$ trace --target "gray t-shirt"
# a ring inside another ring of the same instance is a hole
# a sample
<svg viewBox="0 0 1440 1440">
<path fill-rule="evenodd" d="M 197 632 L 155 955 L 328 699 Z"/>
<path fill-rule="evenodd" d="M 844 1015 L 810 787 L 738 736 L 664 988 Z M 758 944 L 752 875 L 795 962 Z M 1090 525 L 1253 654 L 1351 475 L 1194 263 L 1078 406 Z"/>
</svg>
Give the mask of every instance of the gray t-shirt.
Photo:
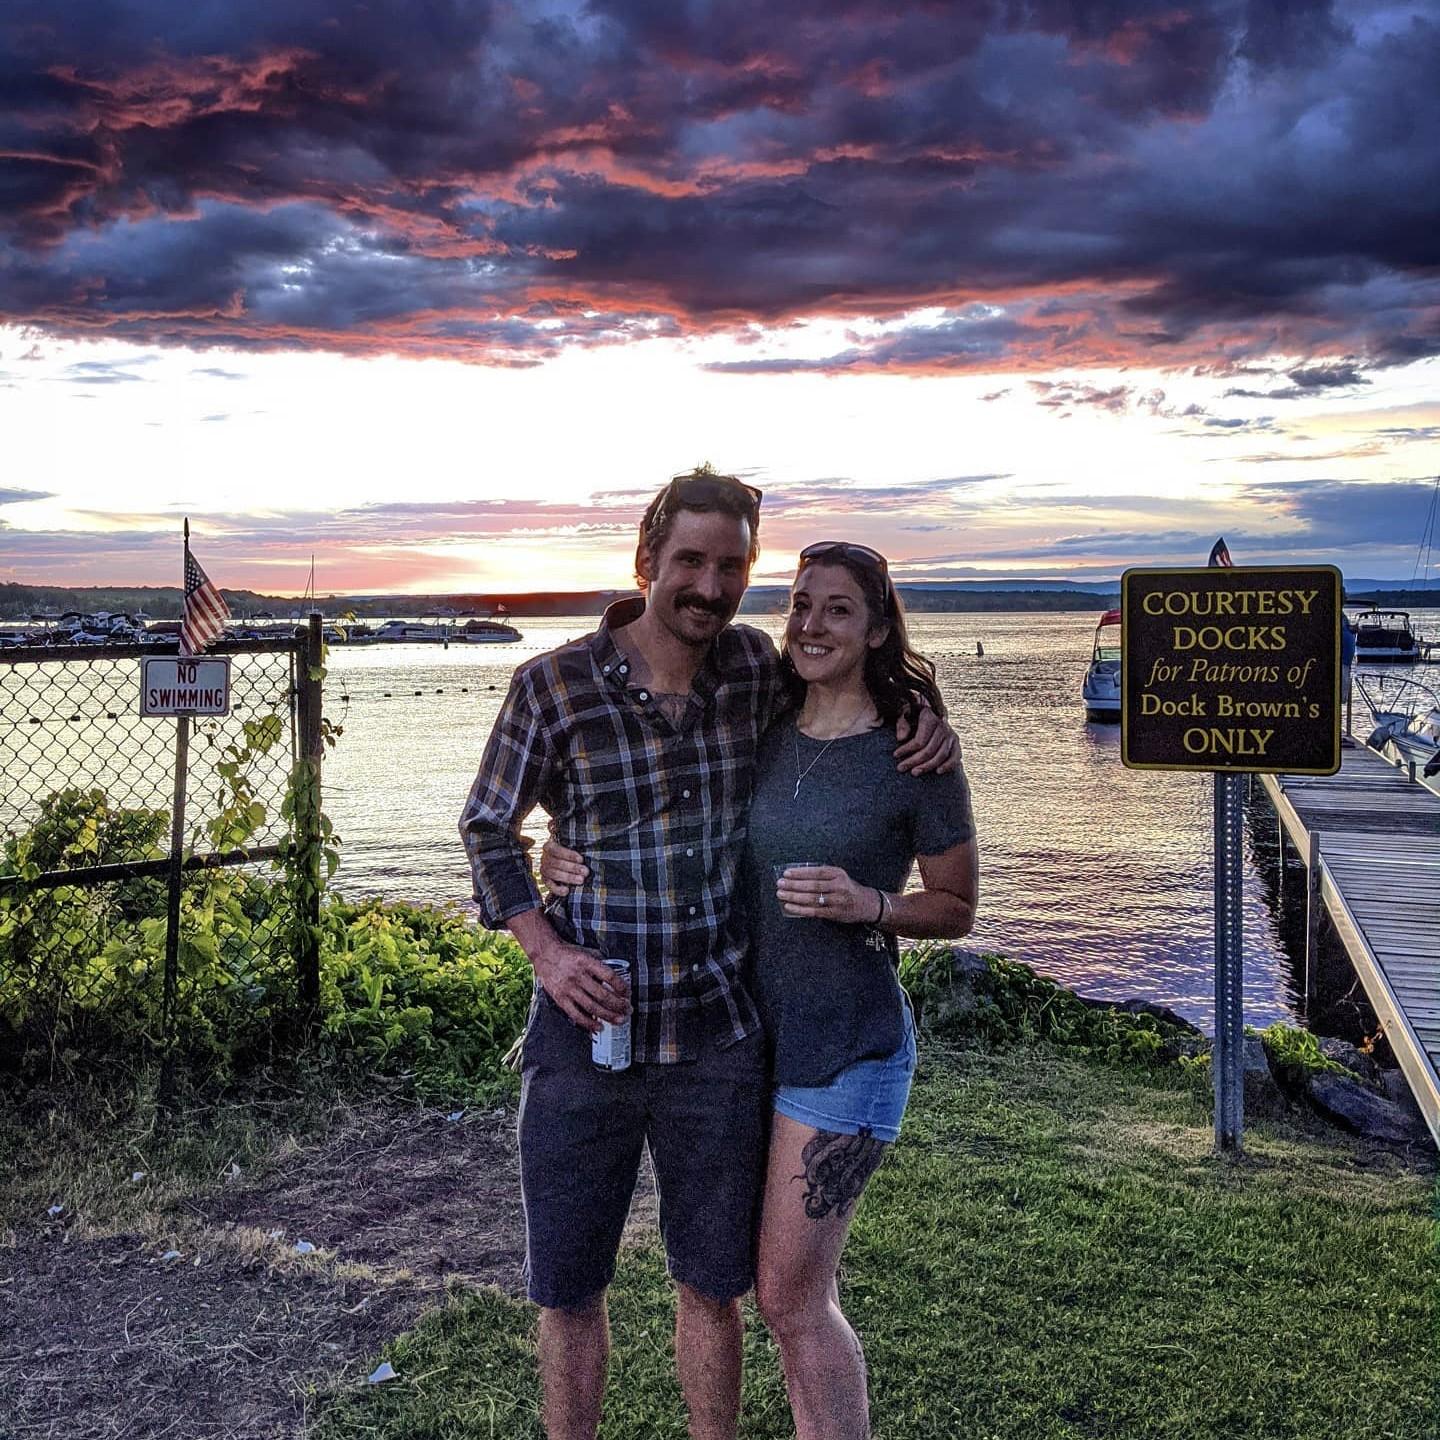
<svg viewBox="0 0 1440 1440">
<path fill-rule="evenodd" d="M 744 880 L 752 943 L 753 985 L 773 1052 L 775 1082 L 803 1086 L 822 1085 L 855 1061 L 892 1055 L 904 1042 L 902 994 L 896 975 L 898 948 L 895 938 L 865 925 L 786 917 L 775 895 L 774 864 L 809 862 L 842 867 L 856 882 L 894 892 L 902 890 L 915 856 L 938 854 L 974 837 L 968 785 L 961 770 L 947 776 L 902 774 L 896 769 L 894 729 L 889 725 L 827 743 L 801 734 L 792 715 L 772 726 L 761 743 L 748 825 Z"/>
</svg>

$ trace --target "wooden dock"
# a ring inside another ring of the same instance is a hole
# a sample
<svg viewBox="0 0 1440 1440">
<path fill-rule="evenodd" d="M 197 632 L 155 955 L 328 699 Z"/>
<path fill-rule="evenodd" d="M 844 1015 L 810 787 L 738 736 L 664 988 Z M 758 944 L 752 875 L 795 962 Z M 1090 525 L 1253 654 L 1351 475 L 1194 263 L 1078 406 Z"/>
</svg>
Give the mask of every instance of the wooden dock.
<svg viewBox="0 0 1440 1440">
<path fill-rule="evenodd" d="M 1321 905 L 1331 917 L 1436 1142 L 1440 1145 L 1440 796 L 1414 780 L 1410 774 L 1362 745 L 1343 749 L 1342 769 L 1333 776 L 1264 775 L 1260 777 L 1290 841 L 1308 861 L 1307 985 L 1312 971 L 1314 935 Z"/>
</svg>

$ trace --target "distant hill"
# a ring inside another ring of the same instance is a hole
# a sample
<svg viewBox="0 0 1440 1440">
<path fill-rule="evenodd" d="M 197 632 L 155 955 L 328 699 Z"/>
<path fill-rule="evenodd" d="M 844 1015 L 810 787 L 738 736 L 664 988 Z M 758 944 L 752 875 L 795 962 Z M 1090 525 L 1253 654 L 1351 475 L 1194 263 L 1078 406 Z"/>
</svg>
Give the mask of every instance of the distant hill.
<svg viewBox="0 0 1440 1440">
<path fill-rule="evenodd" d="M 487 594 L 409 595 L 325 595 L 314 601 L 222 588 L 222 593 L 236 618 L 300 616 L 313 605 L 329 618 L 348 616 L 363 620 L 397 616 L 452 616 L 507 614 L 516 618 L 600 614 L 609 603 L 632 590 Z M 1105 609 L 1119 603 L 1119 582 L 989 579 L 900 584 L 907 608 L 920 614 L 989 611 L 1079 611 Z M 61 587 L 0 583 L 0 620 L 25 619 L 44 612 L 143 612 L 153 619 L 176 619 L 180 615 L 182 595 L 178 587 Z M 1372 603 L 1397 608 L 1417 608 L 1440 604 L 1440 579 L 1409 586 L 1407 582 L 1366 578 L 1346 579 L 1347 603 Z M 748 590 L 741 611 L 748 614 L 773 614 L 785 606 L 786 587 L 760 584 Z"/>
<path fill-rule="evenodd" d="M 513 618 L 600 614 L 610 602 L 632 591 L 596 591 L 490 595 L 326 595 L 313 602 L 222 588 L 222 593 L 236 618 L 301 616 L 314 606 L 329 618 L 348 616 L 364 620 L 395 616 L 452 616 L 504 614 Z M 1071 587 L 1061 582 L 999 582 L 993 586 L 974 581 L 899 587 L 908 609 L 917 612 L 1095 610 L 1118 599 L 1118 592 L 1101 586 Z M 0 619 L 24 619 L 47 611 L 144 613 L 154 620 L 179 618 L 182 595 L 177 587 L 37 587 L 0 583 Z M 786 586 L 754 586 L 747 592 L 741 613 L 770 614 L 783 609 L 789 596 Z"/>
<path fill-rule="evenodd" d="M 907 610 L 912 613 L 937 613 L 1093 611 L 1106 609 L 1120 601 L 1118 589 L 1106 590 L 1102 587 L 1080 590 L 1058 585 L 1042 589 L 1030 583 L 1011 583 L 1002 588 L 970 588 L 966 582 L 952 582 L 945 585 L 909 586 L 902 583 L 899 589 Z M 751 586 L 740 608 L 743 614 L 773 614 L 782 611 L 788 603 L 789 591 L 785 587 Z"/>
</svg>

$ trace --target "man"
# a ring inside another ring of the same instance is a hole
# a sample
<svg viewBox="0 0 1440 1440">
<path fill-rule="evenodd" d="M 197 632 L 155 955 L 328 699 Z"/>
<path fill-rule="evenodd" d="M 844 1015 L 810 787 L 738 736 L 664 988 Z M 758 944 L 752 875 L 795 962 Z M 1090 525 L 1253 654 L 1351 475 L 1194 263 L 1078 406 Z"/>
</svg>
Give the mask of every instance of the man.
<svg viewBox="0 0 1440 1440">
<path fill-rule="evenodd" d="M 731 477 L 699 471 L 673 479 L 649 505 L 642 520 L 635 561 L 642 597 L 612 604 L 596 633 L 518 667 L 461 821 L 483 923 L 508 927 L 530 958 L 538 983 L 524 1042 L 520 1137 L 529 1294 L 540 1306 L 539 1357 L 549 1440 L 594 1440 L 609 1349 L 605 1300 L 643 1149 L 648 1143 L 660 1197 L 660 1225 L 677 1291 L 676 1362 L 695 1440 L 734 1440 L 739 1406 L 742 1296 L 752 1284 L 753 1228 L 762 1178 L 768 1094 L 757 1012 L 742 979 L 744 928 L 732 905 L 758 739 L 775 712 L 780 689 L 777 651 L 763 632 L 733 624 L 758 548 L 760 492 Z M 518 828 L 537 802 L 549 813 L 557 839 L 588 859 L 591 881 L 542 909 Z M 903 769 L 931 769 L 954 763 L 955 737 L 929 714 L 896 756 Z M 630 1015 L 634 1063 L 625 1071 L 606 1072 L 591 1064 L 589 1035 Z M 631 962 L 628 990 L 602 962 L 605 957 Z"/>
</svg>

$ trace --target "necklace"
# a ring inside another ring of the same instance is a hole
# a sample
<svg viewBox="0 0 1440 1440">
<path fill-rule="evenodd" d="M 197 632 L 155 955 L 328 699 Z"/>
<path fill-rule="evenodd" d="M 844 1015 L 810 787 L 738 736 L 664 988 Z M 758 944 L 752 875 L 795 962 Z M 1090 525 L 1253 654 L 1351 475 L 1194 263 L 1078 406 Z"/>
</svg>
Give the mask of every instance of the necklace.
<svg viewBox="0 0 1440 1440">
<path fill-rule="evenodd" d="M 871 703 L 868 699 L 861 709 L 857 710 L 845 727 L 835 736 L 831 737 L 802 771 L 798 737 L 800 732 L 798 717 L 792 735 L 792 742 L 794 747 L 796 778 L 793 800 L 798 800 L 801 785 L 803 781 L 824 756 L 830 747 L 840 738 L 844 738 L 869 708 Z"/>
</svg>

